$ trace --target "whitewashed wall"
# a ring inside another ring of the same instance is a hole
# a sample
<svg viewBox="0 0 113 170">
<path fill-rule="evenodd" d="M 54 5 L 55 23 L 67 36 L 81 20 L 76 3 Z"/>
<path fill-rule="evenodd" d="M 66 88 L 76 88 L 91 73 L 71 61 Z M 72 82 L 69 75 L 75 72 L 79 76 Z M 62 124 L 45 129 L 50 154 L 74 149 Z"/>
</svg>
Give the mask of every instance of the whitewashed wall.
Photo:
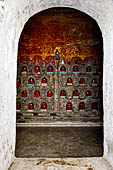
<svg viewBox="0 0 113 170">
<path fill-rule="evenodd" d="M 102 32 L 103 37 L 104 49 L 104 69 L 103 76 L 104 84 L 103 82 L 104 112 L 104 155 L 107 159 L 113 165 L 113 105 L 113 1 L 111 0 L 52 0 L 5 0 L 0 2 L 0 170 L 7 170 L 13 160 L 14 156 L 15 149 L 16 127 L 16 79 L 17 59 L 18 41 L 23 28 L 27 20 L 32 16 L 42 10 L 47 9 L 51 7 L 69 7 L 77 9 L 86 13 L 96 20 Z"/>
</svg>

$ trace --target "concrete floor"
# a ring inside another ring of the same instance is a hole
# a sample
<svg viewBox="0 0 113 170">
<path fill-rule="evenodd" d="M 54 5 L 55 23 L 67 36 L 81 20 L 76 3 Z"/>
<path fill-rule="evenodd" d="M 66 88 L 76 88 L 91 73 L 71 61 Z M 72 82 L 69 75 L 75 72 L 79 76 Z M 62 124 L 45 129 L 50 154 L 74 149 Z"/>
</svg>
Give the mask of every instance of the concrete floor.
<svg viewBox="0 0 113 170">
<path fill-rule="evenodd" d="M 73 158 L 69 158 L 65 159 L 61 158 L 55 159 L 50 158 L 46 159 L 40 159 L 36 158 L 32 159 L 28 158 L 29 159 L 23 158 L 16 158 L 14 162 L 11 166 L 9 170 L 113 170 L 113 169 L 104 158 L 100 157 L 101 158 L 79 158 L 81 159 Z"/>
<path fill-rule="evenodd" d="M 16 154 L 16 157 L 27 158 L 35 158 L 39 157 L 48 158 L 64 158 L 71 157 L 75 158 L 82 157 L 93 157 L 102 156 L 103 154 L 103 129 L 100 125 L 100 127 L 18 127 L 17 130 Z"/>
</svg>

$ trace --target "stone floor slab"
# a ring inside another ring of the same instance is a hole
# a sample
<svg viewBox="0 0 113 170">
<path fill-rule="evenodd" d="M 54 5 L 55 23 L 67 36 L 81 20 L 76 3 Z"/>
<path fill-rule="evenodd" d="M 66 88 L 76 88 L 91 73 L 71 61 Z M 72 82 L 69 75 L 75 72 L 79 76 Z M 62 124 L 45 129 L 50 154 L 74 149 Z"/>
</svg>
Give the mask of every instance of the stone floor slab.
<svg viewBox="0 0 113 170">
<path fill-rule="evenodd" d="M 67 159 L 60 158 L 56 159 L 58 158 L 52 159 L 54 158 L 47 158 L 43 159 L 39 158 L 15 158 L 15 160 L 10 169 L 8 170 L 113 170 L 113 169 L 104 158 L 100 157 L 96 158 L 65 158 Z"/>
</svg>

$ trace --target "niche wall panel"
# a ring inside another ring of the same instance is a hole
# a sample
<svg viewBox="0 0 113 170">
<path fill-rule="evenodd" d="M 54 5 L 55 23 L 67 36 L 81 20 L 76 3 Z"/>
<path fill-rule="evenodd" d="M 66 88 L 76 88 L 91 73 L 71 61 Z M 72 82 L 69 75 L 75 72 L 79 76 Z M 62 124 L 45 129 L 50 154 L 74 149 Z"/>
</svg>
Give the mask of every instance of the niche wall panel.
<svg viewBox="0 0 113 170">
<path fill-rule="evenodd" d="M 29 19 L 24 28 L 19 41 L 17 77 L 17 122 L 20 123 L 45 122 L 58 121 L 102 121 L 102 104 L 102 63 L 103 59 L 102 46 L 102 38 L 101 33 L 97 24 L 92 18 L 82 12 L 67 8 L 53 8 L 35 15 Z"/>
</svg>

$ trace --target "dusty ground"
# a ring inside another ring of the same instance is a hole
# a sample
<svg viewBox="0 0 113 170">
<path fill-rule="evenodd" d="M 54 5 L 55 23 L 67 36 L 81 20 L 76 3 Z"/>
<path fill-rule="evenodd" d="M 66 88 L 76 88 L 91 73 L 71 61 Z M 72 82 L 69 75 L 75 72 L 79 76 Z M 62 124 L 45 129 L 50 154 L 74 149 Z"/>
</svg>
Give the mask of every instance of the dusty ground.
<svg viewBox="0 0 113 170">
<path fill-rule="evenodd" d="M 103 128 L 101 127 L 18 127 L 17 130 L 16 154 L 16 157 L 29 158 L 37 158 L 41 157 L 52 158 L 77 157 L 91 157 L 102 156 L 103 154 Z"/>
<path fill-rule="evenodd" d="M 14 162 L 9 170 L 113 170 L 104 158 L 100 157 L 102 158 L 86 158 L 88 159 L 82 158 L 79 159 L 75 158 L 66 158 L 68 159 L 59 158 L 51 159 L 53 158 L 43 159 L 34 158 L 29 159 L 25 158 L 16 158 Z"/>
</svg>

